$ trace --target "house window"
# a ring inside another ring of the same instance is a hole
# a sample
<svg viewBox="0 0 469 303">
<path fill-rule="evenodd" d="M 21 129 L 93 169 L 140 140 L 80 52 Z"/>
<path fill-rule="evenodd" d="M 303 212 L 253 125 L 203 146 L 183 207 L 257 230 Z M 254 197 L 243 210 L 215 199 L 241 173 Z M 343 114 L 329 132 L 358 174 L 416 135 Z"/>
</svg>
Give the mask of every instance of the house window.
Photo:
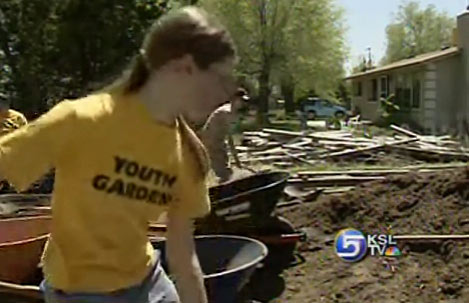
<svg viewBox="0 0 469 303">
<path fill-rule="evenodd" d="M 362 95 L 362 82 L 360 81 L 356 82 L 355 83 L 355 96 L 357 97 L 361 97 Z"/>
<path fill-rule="evenodd" d="M 416 74 L 410 74 L 400 75 L 396 84 L 396 103 L 404 110 L 416 109 L 420 108 L 421 100 L 421 82 L 419 78 L 419 74 L 415 73 Z"/>
<path fill-rule="evenodd" d="M 412 108 L 416 108 L 416 109 L 420 108 L 421 94 L 421 83 L 419 79 L 415 78 L 413 79 L 412 94 L 413 92 L 412 101 Z"/>
<path fill-rule="evenodd" d="M 382 76 L 380 79 L 380 92 L 379 96 L 382 98 L 387 98 L 389 95 L 389 86 L 390 80 L 389 76 Z"/>
<path fill-rule="evenodd" d="M 369 101 L 371 101 L 376 102 L 378 99 L 378 81 L 377 79 L 373 79 L 371 80 L 370 89 L 371 89 L 370 92 Z"/>
</svg>

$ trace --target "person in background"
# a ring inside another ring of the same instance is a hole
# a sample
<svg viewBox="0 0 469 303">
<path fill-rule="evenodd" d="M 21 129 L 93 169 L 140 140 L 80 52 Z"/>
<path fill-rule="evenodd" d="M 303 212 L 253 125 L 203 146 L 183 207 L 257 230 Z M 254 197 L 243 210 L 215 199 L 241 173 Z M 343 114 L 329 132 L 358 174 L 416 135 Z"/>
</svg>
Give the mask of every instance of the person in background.
<svg viewBox="0 0 469 303">
<path fill-rule="evenodd" d="M 10 108 L 11 103 L 6 95 L 0 92 L 0 137 L 5 135 L 23 126 L 27 125 L 27 120 L 23 114 Z"/>
<path fill-rule="evenodd" d="M 234 144 L 233 133 L 239 125 L 241 117 L 241 112 L 246 108 L 249 97 L 246 90 L 242 88 L 238 88 L 234 98 L 216 109 L 208 118 L 206 123 L 199 132 L 199 136 L 207 149 L 210 159 L 213 171 L 221 183 L 229 180 L 232 174 L 232 169 L 230 168 L 228 151 L 230 151 L 238 168 L 243 167 L 240 161 Z"/>
<path fill-rule="evenodd" d="M 295 112 L 300 122 L 300 127 L 302 131 L 307 131 L 308 129 L 308 122 L 307 115 L 301 107 L 297 109 L 296 108 Z"/>
<path fill-rule="evenodd" d="M 111 86 L 76 101 L 65 100 L 31 123 L 5 136 L 0 139 L 0 176 L 9 180 L 21 192 L 51 168 L 55 168 L 55 184 L 52 196 L 52 228 L 42 259 L 44 280 L 41 286 L 47 303 L 131 303 L 207 303 L 202 273 L 195 250 L 193 238 L 193 219 L 209 214 L 210 206 L 207 184 L 209 165 L 208 155 L 203 145 L 185 120 L 198 121 L 209 115 L 210 111 L 232 97 L 237 89 L 232 75 L 236 58 L 235 48 L 229 33 L 202 10 L 192 7 L 186 7 L 172 11 L 157 20 L 149 30 L 129 70 Z M 166 212 L 168 220 L 166 249 L 171 273 L 176 278 L 176 289 L 161 265 L 160 256 L 154 249 L 147 236 L 149 222 L 157 219 Z"/>
<path fill-rule="evenodd" d="M 11 103 L 8 97 L 4 94 L 0 92 L 0 137 L 1 137 L 27 124 L 27 120 L 23 114 L 10 108 Z M 5 180 L 0 180 L 0 193 L 9 193 L 14 192 L 14 190 L 9 183 Z"/>
</svg>

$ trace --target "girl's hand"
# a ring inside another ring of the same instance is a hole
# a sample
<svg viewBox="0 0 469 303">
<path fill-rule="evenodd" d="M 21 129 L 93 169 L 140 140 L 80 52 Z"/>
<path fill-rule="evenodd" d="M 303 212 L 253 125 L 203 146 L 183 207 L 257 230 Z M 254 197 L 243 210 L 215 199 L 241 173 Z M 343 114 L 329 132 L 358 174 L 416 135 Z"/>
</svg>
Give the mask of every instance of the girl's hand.
<svg viewBox="0 0 469 303">
<path fill-rule="evenodd" d="M 196 253 L 193 237 L 193 221 L 180 215 L 176 214 L 170 209 L 168 213 L 168 225 L 167 240 L 169 265 L 171 273 L 176 279 L 176 286 L 182 303 L 208 303 L 203 280 L 203 274 L 200 267 Z"/>
</svg>

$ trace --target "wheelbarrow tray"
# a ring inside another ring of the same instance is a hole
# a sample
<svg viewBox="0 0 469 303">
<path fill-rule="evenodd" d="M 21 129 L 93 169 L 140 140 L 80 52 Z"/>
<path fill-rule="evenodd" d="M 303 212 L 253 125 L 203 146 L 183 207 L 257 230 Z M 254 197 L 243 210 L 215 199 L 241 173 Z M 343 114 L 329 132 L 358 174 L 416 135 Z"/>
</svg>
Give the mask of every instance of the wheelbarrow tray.
<svg viewBox="0 0 469 303">
<path fill-rule="evenodd" d="M 268 250 L 266 246 L 257 240 L 244 237 L 227 235 L 208 235 L 195 237 L 195 245 L 198 257 L 204 276 L 204 283 L 206 287 L 208 298 L 210 303 L 235 303 L 239 292 L 248 281 L 258 266 L 268 254 Z M 152 244 L 160 253 L 160 257 L 163 267 L 168 271 L 168 262 L 166 253 L 165 240 L 161 239 L 153 239 Z"/>
<path fill-rule="evenodd" d="M 279 172 L 269 172 L 255 175 L 222 184 L 209 189 L 209 193 L 212 205 L 212 211 L 209 217 L 214 217 L 228 221 L 249 217 L 255 220 L 261 220 L 271 215 L 283 192 L 285 186 L 289 177 L 289 173 Z"/>
<path fill-rule="evenodd" d="M 6 219 L 0 220 L 0 281 L 15 283 L 24 283 L 31 279 L 36 274 L 38 265 L 42 254 L 43 248 L 47 240 L 50 231 L 51 217 L 47 216 L 38 216 L 34 217 L 29 217 Z"/>
</svg>

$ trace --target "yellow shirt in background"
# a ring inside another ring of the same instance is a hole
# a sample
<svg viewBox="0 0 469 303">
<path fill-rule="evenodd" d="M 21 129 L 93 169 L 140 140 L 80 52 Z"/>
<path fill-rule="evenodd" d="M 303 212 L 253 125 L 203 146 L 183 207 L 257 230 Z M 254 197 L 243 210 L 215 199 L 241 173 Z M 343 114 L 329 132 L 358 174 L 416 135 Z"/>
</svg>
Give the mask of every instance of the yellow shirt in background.
<svg viewBox="0 0 469 303">
<path fill-rule="evenodd" d="M 4 113 L 0 113 L 0 136 L 2 136 L 15 130 L 27 124 L 27 121 L 23 114 L 14 110 L 10 109 Z"/>
<path fill-rule="evenodd" d="M 52 167 L 56 167 L 56 174 L 52 205 L 53 210 L 52 231 L 43 256 L 45 278 L 53 287 L 70 292 L 104 292 L 117 290 L 140 283 L 155 262 L 154 251 L 146 236 L 148 220 L 155 220 L 171 206 L 182 216 L 198 217 L 209 213 L 210 205 L 205 180 L 195 181 L 195 160 L 182 143 L 178 127 L 170 127 L 155 123 L 142 103 L 132 97 L 113 97 L 107 94 L 99 94 L 75 101 L 63 101 L 46 114 L 28 125 L 0 139 L 0 175 L 6 177 L 16 188 L 23 190 Z"/>
</svg>

